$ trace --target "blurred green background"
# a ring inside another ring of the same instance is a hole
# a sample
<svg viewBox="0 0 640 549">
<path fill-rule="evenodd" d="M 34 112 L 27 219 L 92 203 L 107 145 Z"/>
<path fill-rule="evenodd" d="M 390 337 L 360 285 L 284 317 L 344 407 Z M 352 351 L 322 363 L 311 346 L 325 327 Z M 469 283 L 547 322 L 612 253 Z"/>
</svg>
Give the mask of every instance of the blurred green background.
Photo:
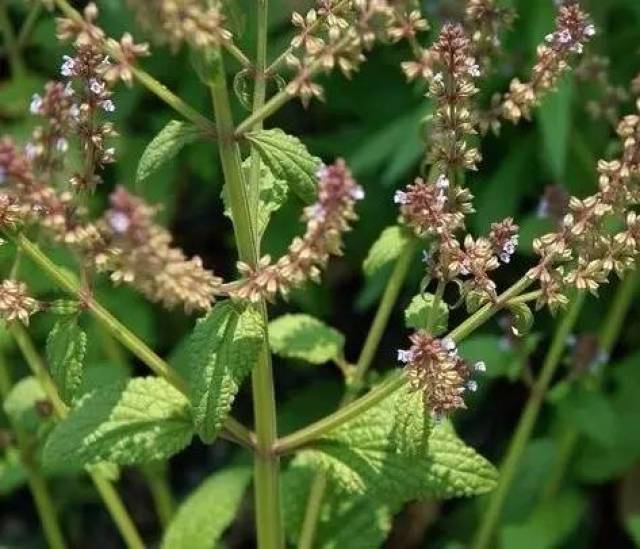
<svg viewBox="0 0 640 549">
<path fill-rule="evenodd" d="M 640 543 L 640 327 L 636 306 L 627 321 L 622 338 L 607 365 L 604 392 L 586 394 L 590 376 L 569 346 L 564 366 L 542 415 L 508 499 L 500 535 L 504 548 L 581 547 L 631 547 Z M 346 358 L 356 359 L 388 272 L 365 280 L 361 263 L 382 229 L 396 221 L 393 193 L 416 177 L 424 153 L 420 122 L 430 109 L 421 86 L 406 83 L 399 64 L 411 56 L 407 46 L 376 47 L 363 67 L 350 81 L 336 75 L 324 79 L 327 102 L 315 102 L 307 109 L 293 101 L 267 122 L 301 138 L 312 152 L 327 162 L 343 156 L 368 194 L 359 209 L 361 220 L 346 240 L 346 255 L 332 262 L 321 286 L 309 286 L 271 309 L 271 317 L 286 311 L 303 311 L 318 316 L 347 335 Z M 589 117 L 585 104 L 602 92 L 595 85 L 564 78 L 557 93 L 547 97 L 532 122 L 513 127 L 506 123 L 500 136 L 487 136 L 481 147 L 484 159 L 479 172 L 468 177 L 478 213 L 471 218 L 470 230 L 483 233 L 491 222 L 512 214 L 523 228 L 518 258 L 498 276 L 502 287 L 514 281 L 532 262 L 530 239 L 552 227 L 536 213 L 545 188 L 554 184 L 582 197 L 596 188 L 596 161 L 616 153 L 612 124 Z M 207 142 L 191 145 L 136 189 L 134 182 L 137 163 L 146 144 L 176 114 L 144 89 L 119 87 L 116 94 L 117 162 L 108 172 L 95 200 L 95 209 L 103 207 L 107 193 L 120 183 L 163 207 L 160 215 L 187 253 L 202 255 L 205 265 L 229 279 L 234 275 L 235 254 L 230 224 L 222 214 L 220 168 L 215 147 Z M 535 373 L 546 350 L 552 320 L 545 311 L 538 315 L 535 333 L 520 341 L 510 340 L 498 322 L 486 327 L 462 346 L 466 357 L 485 360 L 489 370 L 467 412 L 455 416 L 462 437 L 497 464 L 528 396 L 527 383 Z M 35 122 L 27 114 L 30 97 L 49 78 L 54 78 L 67 47 L 56 40 L 53 15 L 42 13 L 24 50 L 29 76 L 11 80 L 5 57 L 0 58 L 0 131 L 24 142 Z M 640 70 L 640 0 L 592 0 L 583 2 L 600 31 L 588 51 L 611 58 L 610 82 L 626 88 Z M 388 547 L 455 547 L 473 532 L 481 500 L 412 505 L 399 515 Z M 277 393 L 283 412 L 281 431 L 290 430 L 330 410 L 340 397 L 340 374 L 331 368 L 276 361 Z M 506 54 L 497 62 L 495 74 L 482 87 L 480 102 L 487 104 L 493 92 L 505 89 L 513 75 L 527 76 L 537 45 L 553 26 L 553 0 L 511 0 L 519 18 L 504 40 Z M 126 288 L 112 288 L 103 281 L 97 292 L 106 305 L 159 353 L 171 357 L 195 320 L 179 311 L 168 313 Z M 76 547 L 118 547 L 119 540 L 86 480 L 54 479 L 52 489 Z M 0 474 L 0 546 L 37 547 L 41 544 L 28 491 L 15 490 L 3 461 Z M 143 67 L 198 109 L 212 117 L 207 91 L 191 70 L 187 51 L 174 53 L 153 44 L 153 57 L 143 60 Z M 221 442 L 207 448 L 197 442 L 170 462 L 170 478 L 176 497 L 181 498 L 213 470 L 236 458 L 233 447 Z M 406 341 L 402 311 L 417 288 L 422 274 L 417 263 L 375 360 L 377 372 L 395 366 L 395 350 Z M 158 530 L 149 495 L 138 471 L 125 471 L 120 486 L 136 520 L 151 541 Z M 582 435 L 558 495 L 541 510 L 536 505 L 560 457 L 559 434 L 568 425 L 577 427 Z M 275 216 L 266 236 L 264 250 L 277 257 L 300 230 L 300 205 L 292 200 Z M 310 8 L 310 1 L 271 0 L 270 52 L 273 59 L 291 39 L 290 12 Z M 100 23 L 112 37 L 131 30 L 138 41 L 145 37 L 122 0 L 99 0 Z M 575 334 L 579 341 L 597 332 L 617 282 L 601 291 L 601 301 L 591 299 Z M 422 38 L 431 42 L 443 21 L 459 17 L 464 1 L 428 0 L 422 6 L 433 29 Z M 233 8 L 233 30 L 245 51 L 253 52 L 254 28 L 252 1 L 242 0 Z M 247 501 L 239 522 L 227 538 L 228 547 L 251 546 L 251 501 Z M 96 337 L 91 337 L 91 372 L 97 377 L 113 369 Z M 27 264 L 25 274 L 40 296 L 60 295 Z M 251 423 L 251 404 L 245 391 L 235 407 L 238 419 Z M 17 0 L 9 2 L 9 12 L 16 28 L 25 19 L 27 7 Z M 42 342 L 51 324 L 47 319 L 35 319 L 32 332 Z M 239 101 L 234 104 L 238 121 L 247 115 Z M 5 266 L 13 250 L 6 246 L 0 249 Z M 15 352 L 15 375 L 26 371 Z M 621 111 L 630 114 L 636 109 L 630 100 Z M 239 68 L 230 59 L 227 66 L 232 76 Z M 463 312 L 454 312 L 453 321 L 459 321 Z"/>
</svg>

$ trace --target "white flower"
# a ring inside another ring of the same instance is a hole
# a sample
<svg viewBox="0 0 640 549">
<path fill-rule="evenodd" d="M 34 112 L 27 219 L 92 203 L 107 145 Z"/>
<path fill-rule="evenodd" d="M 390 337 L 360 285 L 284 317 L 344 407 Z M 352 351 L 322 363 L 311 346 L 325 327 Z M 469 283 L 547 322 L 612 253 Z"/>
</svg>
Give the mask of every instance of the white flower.
<svg viewBox="0 0 640 549">
<path fill-rule="evenodd" d="M 38 147 L 32 143 L 27 143 L 25 147 L 25 153 L 28 159 L 32 160 L 36 158 L 38 155 Z"/>
<path fill-rule="evenodd" d="M 596 29 L 594 25 L 592 24 L 590 24 L 585 28 L 584 33 L 586 36 L 591 37 L 595 35 L 596 33 Z"/>
<path fill-rule="evenodd" d="M 43 102 L 42 98 L 37 94 L 33 94 L 31 103 L 30 104 L 30 110 L 31 114 L 39 114 L 40 110 L 42 106 Z"/>
<path fill-rule="evenodd" d="M 448 189 L 450 185 L 450 181 L 449 180 L 446 176 L 445 174 L 442 174 L 437 178 L 435 187 L 441 190 Z"/>
<path fill-rule="evenodd" d="M 99 95 L 103 92 L 105 87 L 105 83 L 95 78 L 91 78 L 89 82 L 89 87 L 92 92 L 96 95 Z"/>
<path fill-rule="evenodd" d="M 100 102 L 100 105 L 104 111 L 109 112 L 113 112 L 116 110 L 115 105 L 111 99 L 107 99 Z"/>
<path fill-rule="evenodd" d="M 63 56 L 64 61 L 61 67 L 60 71 L 62 76 L 69 77 L 74 76 L 75 72 L 75 60 L 67 55 Z"/>
<path fill-rule="evenodd" d="M 364 189 L 360 186 L 355 186 L 350 192 L 350 196 L 355 200 L 360 200 L 364 199 L 365 195 Z"/>
<path fill-rule="evenodd" d="M 442 347 L 450 353 L 454 352 L 458 349 L 454 340 L 448 337 L 445 338 L 441 340 Z"/>
<path fill-rule="evenodd" d="M 66 139 L 61 137 L 56 140 L 55 146 L 57 151 L 62 152 L 66 152 L 68 149 L 68 143 Z"/>
<path fill-rule="evenodd" d="M 110 227 L 118 234 L 122 234 L 126 233 L 129 228 L 131 224 L 131 220 L 125 213 L 117 211 L 112 213 L 108 218 Z"/>
<path fill-rule="evenodd" d="M 470 380 L 469 382 L 468 380 L 467 386 L 468 390 L 472 392 L 476 392 L 478 388 L 478 385 L 476 381 L 472 380 Z"/>
<path fill-rule="evenodd" d="M 423 250 L 422 253 L 422 262 L 426 264 L 427 263 L 428 263 L 430 259 L 430 255 L 428 251 L 427 250 Z"/>
<path fill-rule="evenodd" d="M 408 350 L 399 349 L 397 352 L 397 359 L 398 361 L 406 364 L 407 363 L 411 362 L 413 358 L 413 353 L 410 349 Z"/>
<path fill-rule="evenodd" d="M 474 370 L 478 372 L 482 372 L 482 373 L 486 372 L 486 365 L 484 361 L 478 361 L 474 366 Z"/>
<path fill-rule="evenodd" d="M 559 42 L 563 44 L 567 44 L 571 42 L 572 40 L 572 36 L 569 30 L 568 29 L 564 29 L 558 33 L 557 36 Z"/>
<path fill-rule="evenodd" d="M 396 191 L 395 195 L 394 196 L 394 203 L 403 205 L 407 203 L 407 193 L 406 193 L 402 191 Z"/>
</svg>

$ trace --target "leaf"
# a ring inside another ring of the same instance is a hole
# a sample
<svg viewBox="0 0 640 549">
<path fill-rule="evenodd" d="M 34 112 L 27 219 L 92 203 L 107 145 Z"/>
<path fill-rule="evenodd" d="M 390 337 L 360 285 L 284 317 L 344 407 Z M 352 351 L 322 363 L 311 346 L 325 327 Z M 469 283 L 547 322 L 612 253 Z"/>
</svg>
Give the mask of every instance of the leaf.
<svg viewBox="0 0 640 549">
<path fill-rule="evenodd" d="M 136 184 L 141 183 L 164 164 L 176 156 L 184 146 L 197 140 L 201 136 L 201 131 L 193 125 L 188 123 L 176 120 L 172 120 L 158 133 L 148 145 L 144 151 L 139 161 L 136 174 Z"/>
<path fill-rule="evenodd" d="M 514 303 L 508 304 L 508 308 L 511 314 L 513 323 L 511 329 L 514 334 L 518 337 L 520 337 L 528 333 L 531 329 L 534 323 L 534 316 L 529 306 L 525 303 Z"/>
<path fill-rule="evenodd" d="M 316 192 L 317 172 L 322 163 L 320 159 L 310 154 L 304 145 L 298 138 L 288 135 L 278 128 L 247 133 L 246 137 L 259 153 L 261 158 L 270 169 L 275 177 L 286 181 L 293 192 L 305 203 L 313 203 L 316 198 Z"/>
<path fill-rule="evenodd" d="M 162 549 L 212 549 L 219 546 L 219 540 L 236 515 L 244 494 L 251 478 L 252 472 L 251 468 L 246 466 L 235 466 L 213 474 L 200 485 L 179 507 L 174 518 L 169 525 L 161 545 Z"/>
<path fill-rule="evenodd" d="M 15 448 L 8 448 L 0 460 L 0 495 L 7 495 L 23 486 L 27 480 L 27 474 L 20 458 L 20 452 Z"/>
<path fill-rule="evenodd" d="M 398 259 L 411 240 L 410 234 L 403 228 L 397 225 L 385 228 L 371 248 L 363 264 L 363 271 L 369 278 L 388 264 Z"/>
<path fill-rule="evenodd" d="M 188 379 L 189 385 L 189 397 L 193 406 L 194 426 L 200 437 L 206 442 L 214 440 L 223 424 L 242 382 L 251 371 L 256 363 L 264 341 L 264 329 L 260 314 L 254 309 L 250 307 L 239 313 L 230 301 L 219 303 L 204 318 L 199 320 L 189 340 L 190 370 Z"/>
<path fill-rule="evenodd" d="M 373 497 L 382 497 L 387 503 L 432 497 L 444 498 L 482 494 L 494 488 L 498 473 L 491 464 L 460 440 L 447 422 L 439 422 L 433 425 L 430 417 L 425 413 L 421 395 L 404 387 L 364 413 L 323 436 L 300 454 L 300 459 L 314 468 L 326 471 L 340 489 L 349 494 L 368 494 Z"/>
<path fill-rule="evenodd" d="M 32 376 L 28 376 L 15 384 L 7 396 L 4 401 L 4 411 L 17 426 L 31 433 L 35 434 L 43 424 L 44 420 L 43 416 L 38 411 L 38 407 L 39 403 L 49 402 L 44 390 L 36 378 Z"/>
<path fill-rule="evenodd" d="M 77 324 L 77 318 L 58 320 L 48 336 L 46 347 L 46 354 L 51 373 L 63 401 L 69 406 L 77 395 L 82 380 L 84 359 L 86 351 L 87 337 L 85 333 Z"/>
<path fill-rule="evenodd" d="M 344 493 L 337 493 L 329 482 L 326 487 L 317 527 L 314 546 L 323 549 L 341 549 L 345 547 L 352 549 L 373 549 L 382 545 L 391 529 L 393 513 L 388 504 L 360 496 L 345 497 Z M 281 479 L 282 502 L 286 534 L 292 544 L 297 545 L 315 472 L 295 458 L 284 472 Z"/>
<path fill-rule="evenodd" d="M 264 163 L 260 163 L 260 193 L 257 217 L 257 225 L 258 235 L 262 236 L 269 224 L 272 214 L 279 210 L 285 202 L 287 197 L 288 189 L 286 181 L 276 178 L 268 167 Z M 225 183 L 222 192 L 222 198 L 225 206 L 224 213 L 227 217 L 231 219 L 231 212 L 228 204 L 227 187 Z M 250 158 L 246 158 L 242 166 L 248 181 L 250 166 Z"/>
<path fill-rule="evenodd" d="M 423 293 L 415 296 L 414 297 L 404 313 L 405 317 L 405 323 L 408 328 L 419 329 L 426 329 L 428 324 L 428 319 L 433 307 L 435 296 L 429 293 Z M 435 312 L 435 320 L 433 323 L 432 333 L 437 336 L 442 334 L 446 331 L 448 324 L 449 310 L 446 304 L 440 299 Z"/>
<path fill-rule="evenodd" d="M 43 451 L 43 462 L 50 470 L 71 470 L 105 461 L 123 465 L 146 463 L 166 459 L 184 448 L 193 437 L 192 418 L 189 403 L 185 396 L 163 379 L 155 377 L 144 377 L 113 384 L 96 390 L 79 400 L 66 418 L 56 425 L 49 437 Z"/>
<path fill-rule="evenodd" d="M 284 357 L 302 360 L 314 364 L 322 364 L 332 360 L 338 360 L 342 356 L 344 344 L 344 336 L 339 332 L 313 317 L 305 314 L 289 314 L 280 317 L 269 323 L 269 341 L 271 348 L 274 353 Z"/>
</svg>

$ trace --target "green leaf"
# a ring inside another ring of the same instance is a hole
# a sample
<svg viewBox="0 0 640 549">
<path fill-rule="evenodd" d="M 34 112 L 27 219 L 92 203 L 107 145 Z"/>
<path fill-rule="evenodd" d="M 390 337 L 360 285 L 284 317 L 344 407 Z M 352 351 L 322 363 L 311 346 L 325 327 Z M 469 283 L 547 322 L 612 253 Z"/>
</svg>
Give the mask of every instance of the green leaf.
<svg viewBox="0 0 640 549">
<path fill-rule="evenodd" d="M 364 413 L 321 437 L 300 454 L 304 463 L 326 471 L 340 489 L 351 494 L 373 494 L 382 497 L 386 502 L 405 501 L 430 497 L 444 498 L 482 494 L 494 488 L 498 473 L 491 464 L 460 440 L 447 422 L 439 422 L 433 425 L 430 417 L 425 412 L 420 394 L 404 387 Z"/>
<path fill-rule="evenodd" d="M 286 181 L 293 192 L 305 203 L 312 203 L 316 198 L 317 171 L 321 165 L 321 160 L 310 154 L 304 145 L 298 138 L 288 135 L 278 128 L 253 132 L 246 135 L 247 140 L 254 146 L 275 177 Z"/>
<path fill-rule="evenodd" d="M 240 313 L 230 301 L 219 303 L 204 318 L 199 320 L 189 340 L 190 364 L 189 381 L 189 397 L 193 407 L 194 425 L 199 436 L 206 442 L 214 440 L 223 424 L 242 382 L 251 371 L 256 363 L 264 341 L 264 328 L 260 315 L 255 309 L 248 307 Z"/>
<path fill-rule="evenodd" d="M 411 235 L 403 228 L 399 226 L 392 226 L 384 229 L 381 234 L 371 248 L 363 264 L 363 270 L 366 275 L 370 277 L 379 271 L 385 266 L 399 258 L 402 253 L 411 240 Z"/>
<path fill-rule="evenodd" d="M 213 474 L 207 479 L 182 503 L 173 519 L 169 525 L 161 545 L 162 549 L 212 549 L 219 546 L 219 540 L 236 515 L 244 494 L 251 478 L 252 472 L 251 468 L 246 466 L 235 466 Z"/>
<path fill-rule="evenodd" d="M 78 394 L 78 390 L 81 384 L 83 373 L 83 364 L 86 351 L 87 337 L 85 333 L 77 324 L 77 318 L 58 320 L 48 336 L 46 347 L 46 354 L 51 373 L 63 401 L 69 405 Z"/>
<path fill-rule="evenodd" d="M 38 407 L 39 403 L 48 402 L 46 394 L 44 390 L 36 378 L 31 375 L 19 381 L 14 385 L 4 401 L 4 411 L 16 425 L 29 432 L 35 434 L 43 423 L 44 419 L 38 411 Z"/>
<path fill-rule="evenodd" d="M 193 125 L 182 121 L 172 120 L 158 133 L 148 145 L 142 155 L 139 161 L 136 174 L 136 184 L 141 183 L 168 161 L 175 157 L 184 146 L 197 140 L 201 136 L 201 131 Z"/>
<path fill-rule="evenodd" d="M 435 296 L 429 293 L 415 295 L 405 312 L 405 323 L 408 328 L 419 329 L 426 329 L 428 324 L 428 319 L 433 307 Z M 440 299 L 434 313 L 435 317 L 432 330 L 433 334 L 437 336 L 443 334 L 447 329 L 448 324 L 449 310 L 446 304 Z"/>
<path fill-rule="evenodd" d="M 529 333 L 534 323 L 534 316 L 529 306 L 525 303 L 516 303 L 507 305 L 512 317 L 512 321 L 513 323 L 511 328 L 514 334 L 519 337 Z"/>
<path fill-rule="evenodd" d="M 635 513 L 629 516 L 625 519 L 625 527 L 627 531 L 632 539 L 636 547 L 640 547 L 640 514 Z"/>
<path fill-rule="evenodd" d="M 163 379 L 155 377 L 133 378 L 126 383 L 117 383 L 96 390 L 79 400 L 66 418 L 56 425 L 48 439 L 43 451 L 43 462 L 51 470 L 71 470 L 105 461 L 123 465 L 146 463 L 166 459 L 184 448 L 190 441 L 193 435 L 192 418 L 189 403 L 185 396 Z"/>
<path fill-rule="evenodd" d="M 374 549 L 381 546 L 391 529 L 393 513 L 388 504 L 361 496 L 348 496 L 335 490 L 330 482 L 326 487 L 317 527 L 314 546 L 323 549 L 341 549 L 345 547 L 352 549 Z M 297 545 L 305 513 L 311 485 L 315 475 L 314 471 L 302 463 L 297 457 L 292 462 L 282 475 L 282 502 L 286 534 L 292 545 Z"/>
<path fill-rule="evenodd" d="M 344 342 L 344 336 L 339 332 L 313 317 L 305 314 L 289 314 L 277 318 L 269 323 L 269 340 L 271 348 L 274 353 L 284 357 L 302 360 L 314 364 L 322 364 L 332 360 L 337 360 L 342 357 Z"/>
<path fill-rule="evenodd" d="M 15 448 L 9 448 L 4 452 L 4 456 L 0 460 L 0 495 L 7 495 L 18 489 L 26 483 L 27 475 L 20 458 L 20 452 Z"/>
<path fill-rule="evenodd" d="M 260 163 L 260 193 L 257 218 L 258 231 L 258 235 L 262 236 L 269 224 L 272 214 L 279 210 L 285 202 L 287 198 L 288 188 L 286 181 L 275 177 L 270 169 L 264 163 Z M 224 214 L 231 219 L 231 213 L 228 201 L 226 183 L 221 193 L 225 207 Z M 250 157 L 243 162 L 243 170 L 248 181 L 250 167 Z"/>
</svg>

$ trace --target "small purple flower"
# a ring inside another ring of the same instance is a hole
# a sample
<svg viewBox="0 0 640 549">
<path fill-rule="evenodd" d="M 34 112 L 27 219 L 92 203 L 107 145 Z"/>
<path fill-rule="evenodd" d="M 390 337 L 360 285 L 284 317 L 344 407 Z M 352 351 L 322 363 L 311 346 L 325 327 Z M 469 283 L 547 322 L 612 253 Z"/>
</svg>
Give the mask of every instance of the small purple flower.
<svg viewBox="0 0 640 549">
<path fill-rule="evenodd" d="M 75 60 L 67 55 L 63 56 L 64 61 L 60 68 L 61 75 L 66 77 L 70 77 L 75 75 Z"/>
<path fill-rule="evenodd" d="M 408 200 L 407 193 L 399 190 L 395 192 L 394 199 L 394 203 L 402 205 L 406 204 Z"/>
<path fill-rule="evenodd" d="M 33 94 L 31 103 L 30 104 L 30 112 L 35 115 L 40 113 L 41 108 L 43 103 L 41 96 L 37 94 Z"/>
<path fill-rule="evenodd" d="M 130 218 L 123 212 L 119 211 L 114 211 L 109 216 L 109 224 L 112 229 L 118 234 L 125 234 L 128 230 L 131 224 Z"/>
<path fill-rule="evenodd" d="M 413 359 L 413 353 L 411 349 L 406 350 L 400 349 L 397 352 L 397 360 L 402 363 L 406 364 L 412 361 Z"/>
</svg>

